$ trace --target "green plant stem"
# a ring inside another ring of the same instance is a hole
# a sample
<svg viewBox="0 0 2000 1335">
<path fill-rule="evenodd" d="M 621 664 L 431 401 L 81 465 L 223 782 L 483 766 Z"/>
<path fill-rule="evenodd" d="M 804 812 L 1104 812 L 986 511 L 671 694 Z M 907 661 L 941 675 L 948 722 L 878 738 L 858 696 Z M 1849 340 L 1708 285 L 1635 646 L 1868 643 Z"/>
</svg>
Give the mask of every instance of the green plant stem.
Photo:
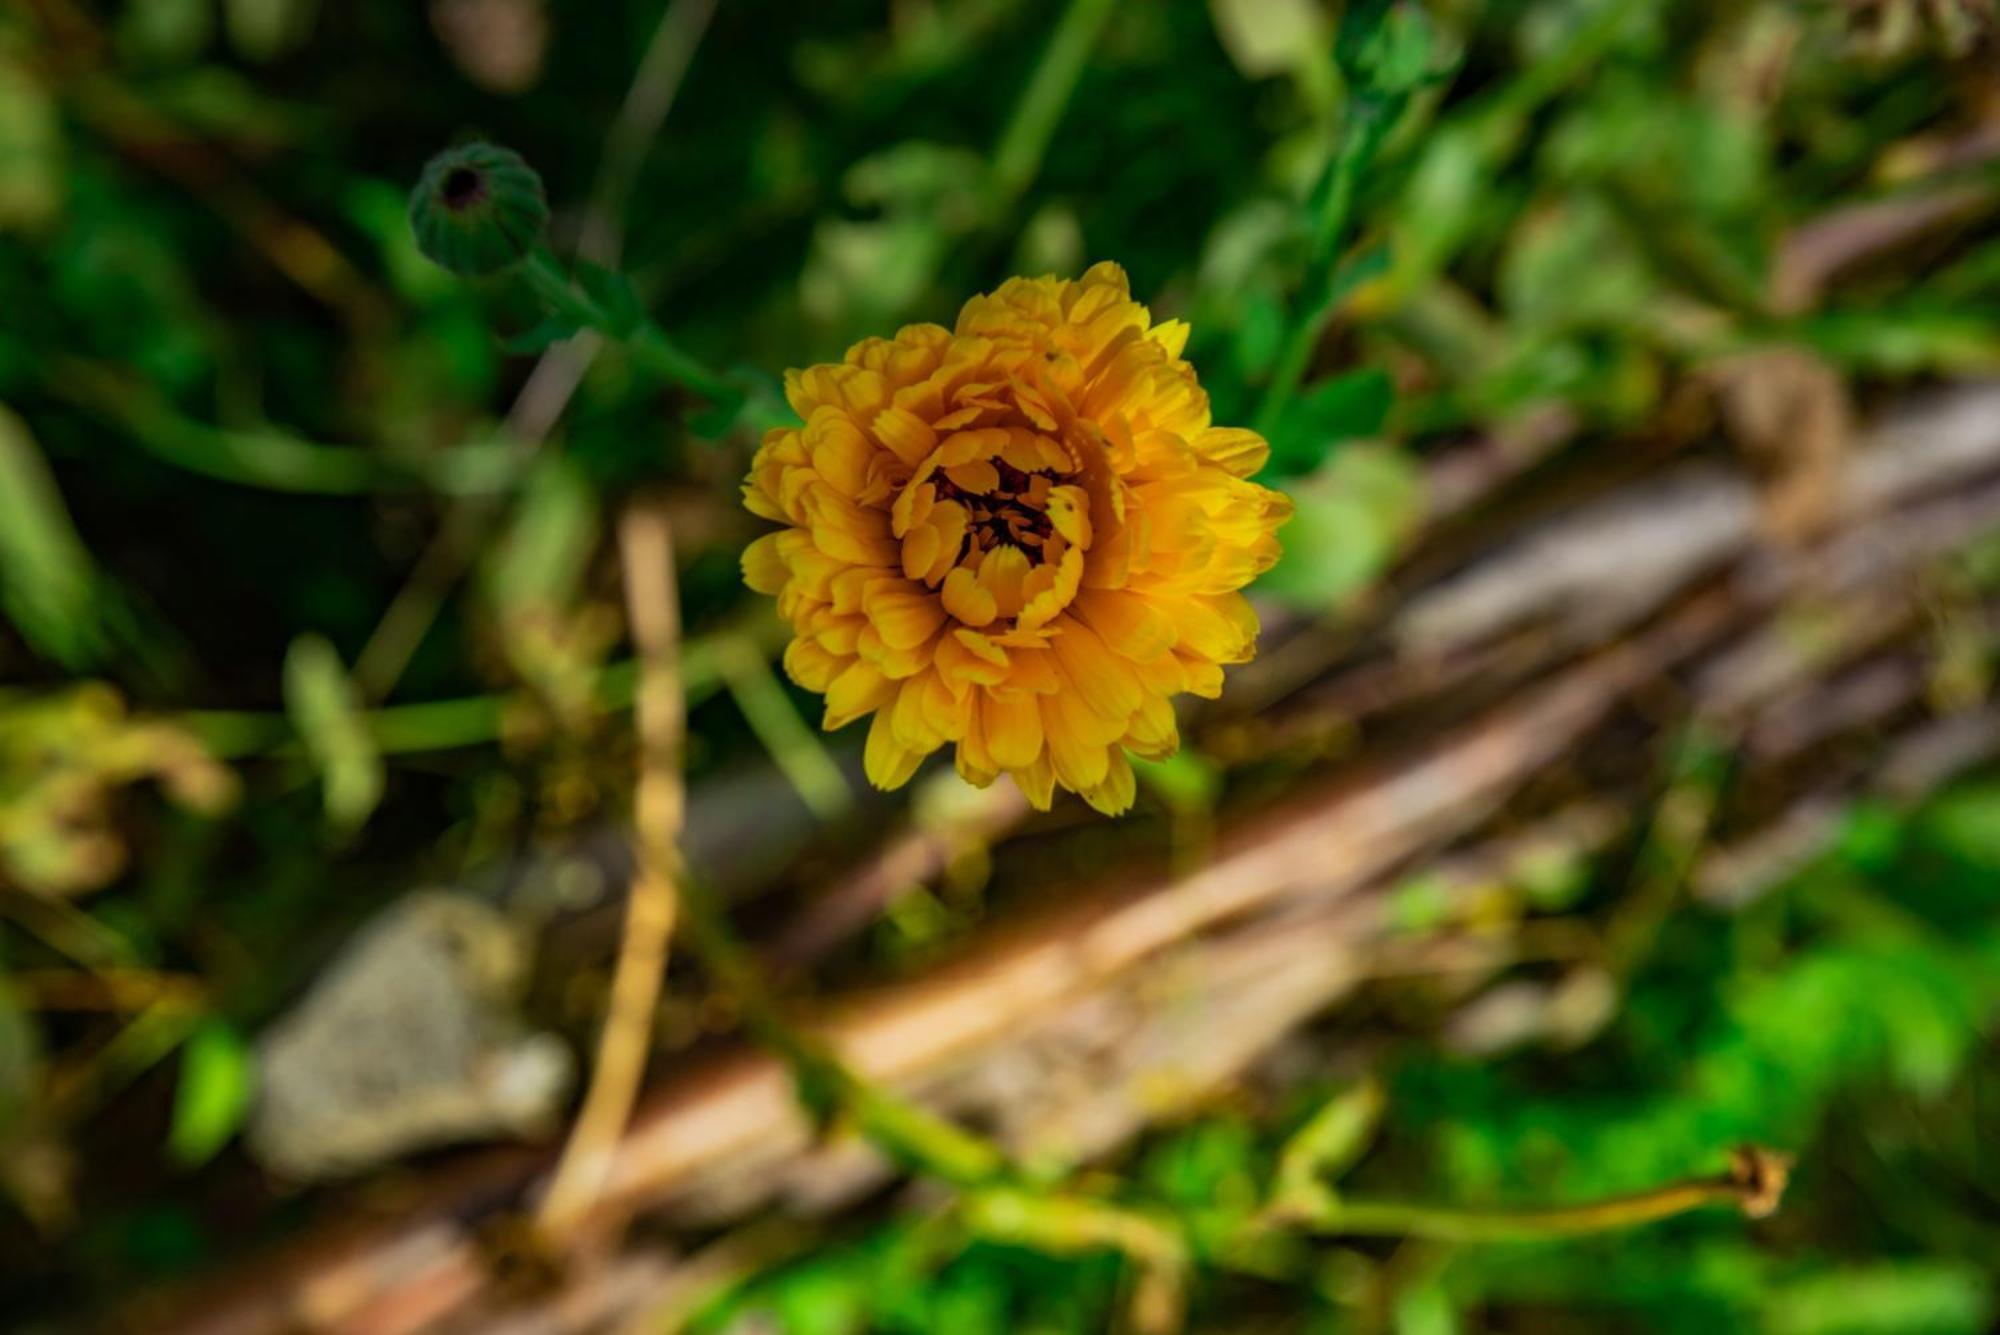
<svg viewBox="0 0 2000 1335">
<path fill-rule="evenodd" d="M 1057 127 L 1099 35 L 1114 7 L 1113 0 L 1072 0 L 1050 38 L 995 147 L 992 164 L 994 182 L 1003 199 L 1010 203 L 1020 197 L 1035 178 Z"/>
<path fill-rule="evenodd" d="M 502 692 L 386 706 L 363 711 L 360 719 L 382 754 L 412 754 L 492 743 L 502 734 L 507 698 Z M 197 710 L 176 714 L 176 721 L 192 730 L 212 755 L 225 759 L 240 759 L 283 752 L 297 743 L 291 724 L 284 714 L 263 711 Z M 690 705 L 706 699 L 725 686 L 723 660 L 735 645 L 748 644 L 761 654 L 778 638 L 778 622 L 760 620 L 749 625 L 690 639 L 681 648 L 681 678 Z M 630 709 L 636 692 L 637 662 L 627 659 L 608 664 L 600 671 L 595 690 L 599 705 L 608 712 Z"/>
<path fill-rule="evenodd" d="M 815 730 L 803 720 L 771 666 L 761 646 L 743 638 L 719 637 L 714 644 L 725 684 L 758 739 L 813 814 L 825 822 L 840 819 L 852 809 L 853 799 L 849 785 Z"/>
<path fill-rule="evenodd" d="M 1746 1199 L 1745 1187 L 1729 1178 L 1713 1178 L 1674 1183 L 1650 1191 L 1570 1206 L 1481 1211 L 1380 1201 L 1342 1200 L 1323 1216 L 1298 1221 L 1312 1233 L 1345 1236 L 1391 1236 L 1466 1243 L 1551 1239 L 1630 1228 L 1712 1206 L 1727 1205 L 1742 1208 Z"/>
<path fill-rule="evenodd" d="M 750 1032 L 789 1065 L 804 1105 L 821 1115 L 844 1114 L 873 1145 L 905 1168 L 965 1190 L 1000 1185 L 1013 1174 L 1004 1152 L 995 1144 L 860 1076 L 816 1039 L 795 1030 L 766 986 L 756 962 L 738 942 L 703 887 L 689 877 L 681 889 L 684 940 L 740 1009 Z"/>
<path fill-rule="evenodd" d="M 740 404 L 745 395 L 735 384 L 674 344 L 658 327 L 646 321 L 627 327 L 573 281 L 545 246 L 530 254 L 520 270 L 532 291 L 560 317 L 624 344 L 641 366 L 667 380 L 694 391 L 718 405 Z"/>
<path fill-rule="evenodd" d="M 1255 419 L 1259 432 L 1269 437 L 1297 390 L 1340 295 L 1335 282 L 1341 244 L 1352 213 L 1356 185 L 1364 169 L 1371 162 L 1393 119 L 1389 104 L 1373 96 L 1354 96 L 1349 100 L 1348 115 L 1339 142 L 1315 190 L 1312 257 L 1272 375 Z"/>
<path fill-rule="evenodd" d="M 351 496 L 388 491 L 428 490 L 447 495 L 481 495 L 504 491 L 517 481 L 521 462 L 511 445 L 493 442 L 466 443 L 425 455 L 392 456 L 361 448 L 317 444 L 277 430 L 238 430 L 213 426 L 184 415 L 156 391 L 110 369 L 72 357 L 52 363 L 45 382 L 54 393 L 127 433 L 132 441 L 154 457 L 183 470 L 225 482 L 288 493 Z"/>
</svg>

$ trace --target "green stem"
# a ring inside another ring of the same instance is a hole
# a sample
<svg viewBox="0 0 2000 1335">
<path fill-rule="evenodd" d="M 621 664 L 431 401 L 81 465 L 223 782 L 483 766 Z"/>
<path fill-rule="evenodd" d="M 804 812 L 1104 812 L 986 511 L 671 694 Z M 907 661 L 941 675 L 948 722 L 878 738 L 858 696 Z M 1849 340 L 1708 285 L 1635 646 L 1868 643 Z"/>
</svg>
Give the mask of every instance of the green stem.
<svg viewBox="0 0 2000 1335">
<path fill-rule="evenodd" d="M 483 694 L 441 700 L 385 706 L 362 712 L 361 721 L 381 754 L 412 754 L 492 743 L 501 735 L 507 697 L 502 694 Z M 211 754 L 224 759 L 241 759 L 282 752 L 296 741 L 289 719 L 283 714 L 259 711 L 195 710 L 175 715 L 176 720 L 194 732 Z M 699 703 L 724 686 L 725 645 L 752 644 L 760 653 L 772 636 L 764 633 L 758 627 L 725 631 L 692 639 L 683 644 L 679 667 L 688 702 Z M 636 663 L 629 659 L 608 664 L 599 673 L 596 690 L 599 705 L 609 712 L 631 708 L 636 688 Z"/>
<path fill-rule="evenodd" d="M 384 491 L 426 489 L 448 495 L 487 494 L 507 490 L 517 481 L 520 461 L 510 445 L 493 442 L 465 444 L 423 455 L 393 457 L 362 448 L 317 444 L 277 430 L 238 430 L 214 426 L 185 415 L 155 391 L 109 369 L 80 359 L 61 359 L 49 369 L 46 383 L 53 392 L 122 430 L 147 453 L 180 469 L 221 481 L 287 493 L 353 496 Z"/>
<path fill-rule="evenodd" d="M 1714 1178 L 1675 1183 L 1654 1190 L 1577 1205 L 1506 1210 L 1474 1210 L 1378 1201 L 1341 1201 L 1325 1216 L 1301 1221 L 1308 1230 L 1324 1235 L 1413 1237 L 1446 1242 L 1484 1242 L 1550 1239 L 1635 1227 L 1710 1206 L 1727 1205 L 1744 1208 L 1747 1198 L 1745 1186 L 1732 1179 Z"/>
<path fill-rule="evenodd" d="M 703 888 L 689 876 L 681 888 L 685 942 L 739 1007 L 751 1032 L 790 1066 L 803 1103 L 809 1108 L 845 1114 L 872 1144 L 906 1168 L 960 1188 L 984 1188 L 1008 1181 L 1012 1172 L 1005 1153 L 993 1143 L 860 1076 L 817 1040 L 795 1031 L 766 987 L 759 967 L 734 936 Z"/>
<path fill-rule="evenodd" d="M 719 406 L 741 404 L 745 394 L 735 384 L 674 344 L 656 325 L 643 320 L 632 326 L 620 320 L 576 284 L 546 248 L 541 246 L 528 256 L 520 270 L 532 291 L 561 318 L 625 345 L 640 365 L 668 380 L 702 395 Z"/>
<path fill-rule="evenodd" d="M 853 808 L 850 786 L 817 734 L 800 716 L 760 647 L 744 639 L 726 638 L 716 642 L 723 678 L 735 702 L 758 739 L 813 814 L 824 821 L 838 820 Z"/>
<path fill-rule="evenodd" d="M 1269 437 L 1295 394 L 1337 302 L 1336 267 L 1352 212 L 1356 184 L 1385 136 L 1393 119 L 1390 104 L 1372 95 L 1357 94 L 1350 99 L 1347 123 L 1315 191 L 1313 214 L 1313 253 L 1294 313 L 1256 419 L 1258 432 Z"/>
<path fill-rule="evenodd" d="M 1004 201 L 1018 200 L 1034 179 L 1099 34 L 1114 7 L 1112 0 L 1071 0 L 1049 41 L 993 152 L 993 178 Z"/>
<path fill-rule="evenodd" d="M 1069 1192 L 1035 1191 L 1013 1186 L 986 1187 L 967 1194 L 963 1208 L 965 1221 L 979 1236 L 1029 1246 L 1045 1252 L 1064 1255 L 1100 1250 L 1115 1250 L 1133 1258 L 1176 1267 L 1185 1266 L 1188 1250 L 1176 1218 L 1133 1206 Z"/>
</svg>

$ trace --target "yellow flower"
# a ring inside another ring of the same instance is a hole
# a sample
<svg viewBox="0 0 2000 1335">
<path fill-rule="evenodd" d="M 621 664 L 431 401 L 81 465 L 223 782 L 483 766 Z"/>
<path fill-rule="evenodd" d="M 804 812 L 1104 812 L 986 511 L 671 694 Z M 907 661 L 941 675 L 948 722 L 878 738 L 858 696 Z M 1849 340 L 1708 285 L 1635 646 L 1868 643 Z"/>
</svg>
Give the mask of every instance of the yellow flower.
<svg viewBox="0 0 2000 1335">
<path fill-rule="evenodd" d="M 958 772 L 982 787 L 1004 771 L 1044 810 L 1059 784 L 1113 815 L 1131 806 L 1135 779 L 1126 753 L 1162 759 L 1178 747 L 1174 694 L 1219 695 L 1223 665 L 1252 658 L 1258 621 L 1240 589 L 1279 557 L 1275 531 L 1291 511 L 1286 497 L 1249 481 L 1269 452 L 1255 432 L 1211 425 L 1208 399 L 1181 353 L 1189 330 L 1179 320 L 1154 325 L 1117 265 L 1103 263 L 1076 280 L 1016 279 L 965 304 L 955 330 L 923 324 L 851 347 L 843 363 L 787 373 L 786 396 L 806 424 L 766 435 L 743 488 L 749 510 L 788 526 L 751 544 L 742 560 L 748 585 L 776 597 L 795 634 L 783 661 L 794 681 L 826 696 L 824 726 L 832 730 L 873 712 L 864 765 L 876 786 L 900 787 L 934 749 L 955 743 Z"/>
</svg>

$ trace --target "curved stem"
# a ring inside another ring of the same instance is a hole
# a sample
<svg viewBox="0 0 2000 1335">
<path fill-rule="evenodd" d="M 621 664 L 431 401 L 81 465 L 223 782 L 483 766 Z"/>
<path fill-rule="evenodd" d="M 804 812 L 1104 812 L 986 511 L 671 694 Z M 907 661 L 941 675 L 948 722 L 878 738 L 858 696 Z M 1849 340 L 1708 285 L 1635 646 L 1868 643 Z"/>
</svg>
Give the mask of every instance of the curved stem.
<svg viewBox="0 0 2000 1335">
<path fill-rule="evenodd" d="M 744 392 L 729 380 L 677 346 L 655 324 L 642 320 L 635 326 L 618 319 L 572 280 L 545 246 L 528 255 L 521 272 L 533 291 L 560 317 L 625 345 L 641 365 L 666 379 L 699 393 L 718 405 L 741 404 Z"/>
<path fill-rule="evenodd" d="M 1633 1227 L 1715 1204 L 1737 1204 L 1741 1192 L 1730 1183 L 1712 1181 L 1682 1183 L 1632 1196 L 1573 1206 L 1485 1212 L 1393 1202 L 1351 1201 L 1339 1205 L 1325 1225 L 1315 1225 L 1313 1231 L 1341 1235 L 1417 1237 L 1440 1241 L 1470 1242 L 1551 1238 Z"/>
<path fill-rule="evenodd" d="M 1313 1214 L 1281 1214 L 1270 1223 L 1288 1223 L 1322 1235 L 1414 1237 L 1447 1242 L 1482 1242 L 1554 1239 L 1639 1226 L 1711 1206 L 1732 1205 L 1748 1217 L 1759 1218 L 1774 1212 L 1786 1186 L 1789 1159 L 1772 1151 L 1748 1145 L 1736 1151 L 1728 1174 L 1670 1183 L 1654 1189 L 1570 1205 L 1515 1208 L 1473 1209 L 1382 1201 L 1335 1200 Z"/>
<path fill-rule="evenodd" d="M 1288 327 L 1279 358 L 1257 414 L 1256 423 L 1259 432 L 1269 437 L 1301 382 L 1340 294 L 1335 287 L 1336 267 L 1360 175 L 1370 161 L 1390 125 L 1389 107 L 1372 96 L 1355 96 L 1350 99 L 1348 123 L 1317 187 L 1313 218 L 1313 256 L 1300 292 L 1298 308 Z"/>
</svg>

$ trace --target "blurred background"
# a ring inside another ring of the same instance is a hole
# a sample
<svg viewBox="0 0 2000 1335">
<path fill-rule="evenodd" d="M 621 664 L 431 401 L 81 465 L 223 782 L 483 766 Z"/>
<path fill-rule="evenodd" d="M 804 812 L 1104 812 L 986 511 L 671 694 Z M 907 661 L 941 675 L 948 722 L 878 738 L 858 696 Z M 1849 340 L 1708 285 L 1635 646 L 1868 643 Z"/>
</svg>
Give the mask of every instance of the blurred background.
<svg viewBox="0 0 2000 1335">
<path fill-rule="evenodd" d="M 15 0 L 0 23 L 0 1321 L 21 1330 L 1402 1331 L 1982 1332 L 2000 1315 L 2000 722 L 1992 691 L 2000 591 L 2000 59 L 1986 0 L 1491 0 L 1358 15 L 1315 0 L 669 0 Z M 627 273 L 647 314 L 703 359 L 767 382 L 1004 280 L 1117 260 L 1159 318 L 1183 317 L 1219 422 L 1270 425 L 1270 482 L 1296 498 L 1285 561 L 1256 587 L 1264 646 L 1217 700 L 1183 710 L 1183 755 L 1143 770 L 1137 811 L 1109 822 L 1068 798 L 1045 816 L 933 766 L 893 797 L 860 781 L 860 730 L 821 735 L 818 704 L 773 668 L 783 633 L 736 563 L 761 526 L 737 501 L 753 438 L 693 434 L 689 397 L 595 336 L 554 340 L 519 282 L 455 280 L 416 254 L 405 202 L 427 157 L 474 134 L 517 148 L 546 178 L 558 255 Z M 629 877 L 633 683 L 613 528 L 635 497 L 672 515 L 686 633 L 688 857 L 787 1004 L 861 1068 L 1053 1170 L 1084 1166 L 1196 1240 L 1164 1303 L 1138 1249 L 982 1225 L 835 1126 L 815 1131 L 714 980 L 677 954 L 653 1025 L 650 1073 L 611 1188 L 626 1226 L 585 1265 L 556 1265 L 515 1238 L 590 1067 Z M 1201 1243 L 1256 1212 L 1323 1108 L 1353 1110 L 1342 1191 L 1478 1207 L 1581 1200 L 1719 1171 L 1744 1141 L 1796 1156 L 1779 1213 L 1697 1212 L 1636 1232 L 1530 1244 L 1294 1237 L 1252 1263 Z M 1329 281 L 1338 298 L 1282 411 L 1264 414 L 1289 337 Z M 1365 138 L 1348 227 L 1323 236 L 1314 183 Z M 1393 96 L 1338 50 L 1340 32 L 1407 37 Z"/>
</svg>

